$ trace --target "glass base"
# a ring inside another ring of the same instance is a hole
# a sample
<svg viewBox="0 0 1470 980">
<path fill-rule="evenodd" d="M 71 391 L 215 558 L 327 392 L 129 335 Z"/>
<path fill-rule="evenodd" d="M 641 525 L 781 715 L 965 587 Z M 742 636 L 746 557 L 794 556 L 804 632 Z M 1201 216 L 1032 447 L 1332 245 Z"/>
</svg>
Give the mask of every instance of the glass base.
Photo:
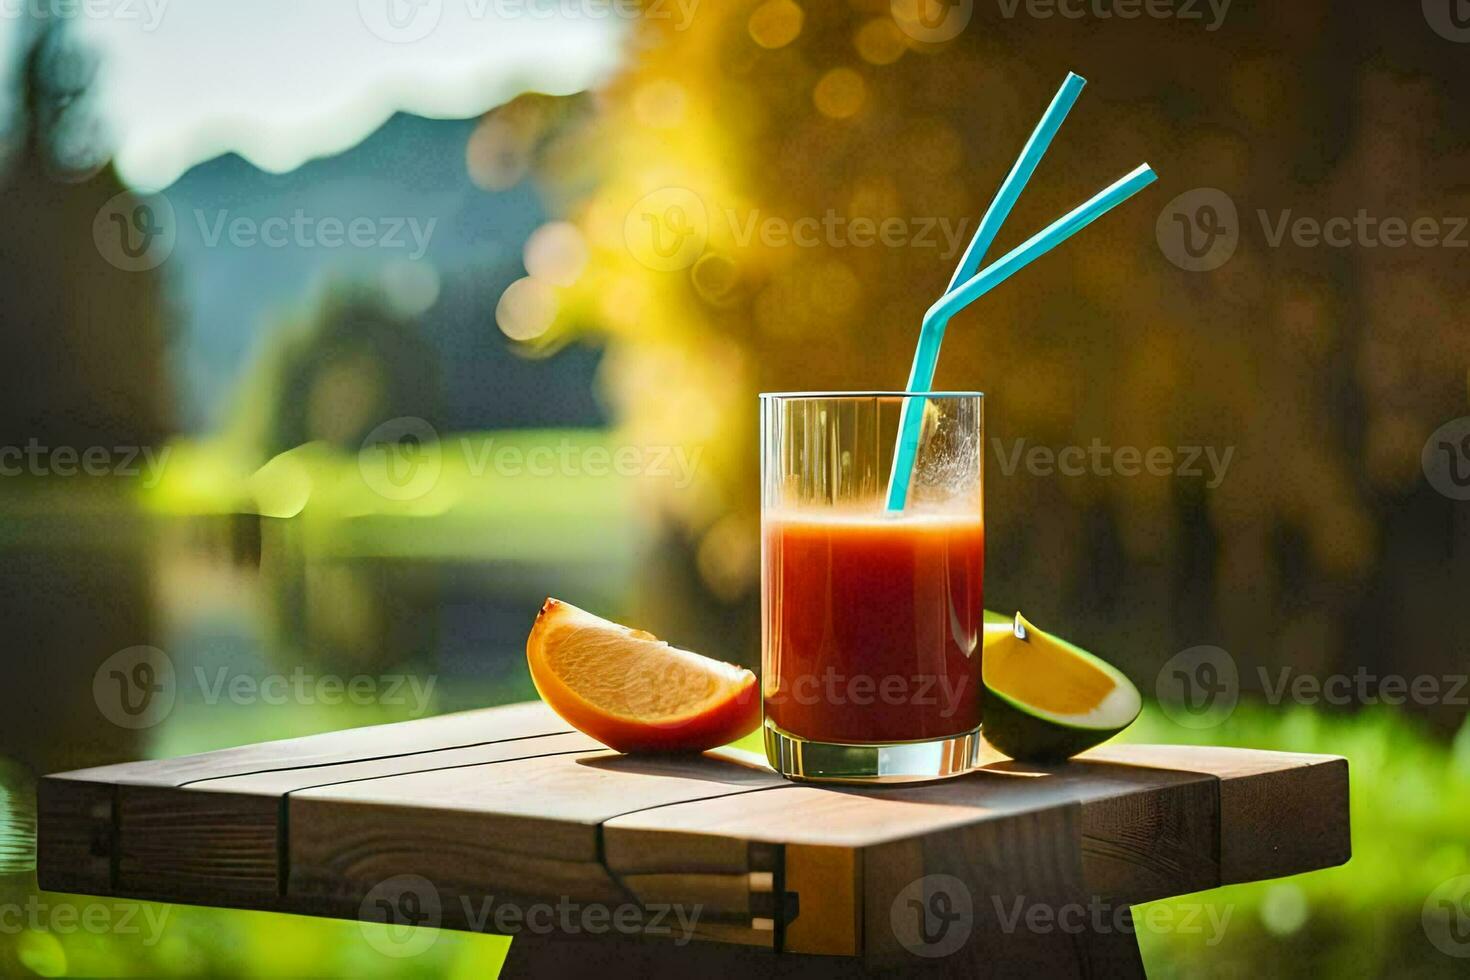
<svg viewBox="0 0 1470 980">
<path fill-rule="evenodd" d="M 935 739 L 885 743 L 843 743 L 808 740 L 785 731 L 766 718 L 764 722 L 764 742 L 768 762 L 780 774 L 795 781 L 875 785 L 899 784 L 940 780 L 975 771 L 982 763 L 982 741 L 979 727 L 961 734 Z"/>
</svg>

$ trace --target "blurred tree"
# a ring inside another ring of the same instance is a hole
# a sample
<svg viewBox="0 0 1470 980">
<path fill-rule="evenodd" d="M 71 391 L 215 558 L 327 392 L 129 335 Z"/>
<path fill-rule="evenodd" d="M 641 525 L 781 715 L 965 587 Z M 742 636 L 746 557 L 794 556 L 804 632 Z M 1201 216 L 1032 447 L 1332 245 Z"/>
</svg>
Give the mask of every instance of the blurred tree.
<svg viewBox="0 0 1470 980">
<path fill-rule="evenodd" d="M 250 469 L 306 445 L 308 453 L 325 447 L 356 455 L 375 429 L 386 424 L 396 436 L 398 420 L 413 419 L 438 431 L 442 429 L 438 353 L 422 335 L 419 317 L 399 311 L 380 288 L 352 281 L 330 282 L 299 314 L 284 316 L 267 328 L 260 355 L 246 377 L 223 436 L 232 462 Z M 424 655 L 432 647 L 434 571 L 388 560 L 345 561 L 306 546 L 304 529 L 296 521 L 259 518 L 260 569 L 271 655 L 281 664 L 319 663 L 356 669 L 404 664 Z"/>
<path fill-rule="evenodd" d="M 0 476 L 6 533 L 0 565 L 0 617 L 5 623 L 7 678 L 0 700 L 0 747 L 37 771 L 46 771 L 135 756 L 137 734 L 108 723 L 93 697 L 93 677 L 100 664 L 119 649 L 157 642 L 149 548 L 126 478 L 64 475 L 88 449 L 104 449 L 110 463 L 121 464 L 162 446 L 170 429 L 170 395 L 166 367 L 167 308 L 164 280 L 157 269 L 128 270 L 93 232 L 105 213 L 131 214 L 138 206 L 110 168 L 101 168 L 108 147 L 87 107 L 96 61 L 55 21 L 42 28 L 21 20 L 19 74 L 1 95 L 5 153 L 0 153 L 0 333 L 0 446 L 11 451 L 7 467 L 16 467 L 15 451 L 26 452 L 25 473 Z M 45 508 L 31 507 L 44 485 Z"/>
<path fill-rule="evenodd" d="M 1440 422 L 1465 413 L 1470 337 L 1457 314 L 1468 298 L 1459 251 L 1271 247 L 1257 215 L 1464 214 L 1469 117 L 1454 96 L 1464 53 L 1432 37 L 1417 10 L 1315 1 L 1230 8 L 1226 30 L 1183 17 L 1034 19 L 989 5 L 950 5 L 960 29 L 903 18 L 905 3 L 752 0 L 701 9 L 684 33 L 653 15 L 642 23 L 639 64 L 608 93 L 600 121 L 553 160 L 605 160 L 606 172 L 591 194 L 577 165 L 563 199 L 593 251 L 584 276 L 557 292 L 559 333 L 584 329 L 610 338 L 602 381 L 632 440 L 703 445 L 701 480 L 692 492 L 650 491 L 675 549 L 653 577 L 651 618 L 667 634 L 750 663 L 757 655 L 757 391 L 902 387 L 922 311 L 939 295 L 982 210 L 1066 69 L 1093 80 L 1001 234 L 996 256 L 1144 159 L 1163 180 L 955 319 L 940 364 L 936 386 L 988 391 L 988 606 L 1024 609 L 1122 660 L 1146 684 L 1173 651 L 1208 642 L 1235 653 L 1247 688 L 1257 686 L 1257 664 L 1320 670 L 1449 666 L 1470 641 L 1470 627 L 1434 615 L 1470 584 L 1462 562 L 1470 521 L 1418 473 L 1420 447 Z M 1089 445 L 1206 448 L 1233 453 L 1224 478 L 1004 472 L 1015 447 Z M 1163 254 L 1155 226 L 1167 201 L 1195 187 L 1223 188 L 1239 207 L 1238 251 L 1223 267 L 1204 273 L 1179 268 Z M 852 220 L 898 221 L 897 240 L 858 239 Z"/>
<path fill-rule="evenodd" d="M 170 386 L 166 383 L 167 308 L 164 278 L 157 269 L 128 270 L 118 265 L 114 251 L 94 233 L 99 215 L 131 213 L 134 203 L 112 170 L 99 168 L 108 151 L 99 124 L 84 111 L 90 103 L 85 93 L 96 71 L 95 60 L 55 24 L 40 32 L 28 49 L 20 90 L 0 93 L 0 98 L 14 100 L 6 141 L 18 147 L 0 176 L 0 206 L 7 218 L 0 230 L 0 277 L 6 301 L 0 309 L 0 359 L 7 377 L 0 387 L 0 445 L 23 445 L 32 437 L 45 446 L 158 446 L 171 428 Z"/>
<path fill-rule="evenodd" d="M 266 328 L 262 352 L 243 384 L 238 407 L 229 424 L 229 437 L 242 443 L 249 457 L 261 462 L 308 442 L 323 442 L 354 453 L 374 428 L 394 418 L 415 417 L 437 425 L 440 416 L 439 371 L 436 352 L 420 333 L 418 318 L 398 313 L 376 288 L 342 281 L 328 285 L 304 312 L 284 317 Z"/>
</svg>

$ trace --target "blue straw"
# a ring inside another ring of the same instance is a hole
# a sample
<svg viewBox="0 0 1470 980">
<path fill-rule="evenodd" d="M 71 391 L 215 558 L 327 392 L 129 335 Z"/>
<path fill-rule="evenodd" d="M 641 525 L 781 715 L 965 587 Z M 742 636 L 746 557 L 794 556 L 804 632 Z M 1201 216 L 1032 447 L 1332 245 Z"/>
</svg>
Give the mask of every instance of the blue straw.
<svg viewBox="0 0 1470 980">
<path fill-rule="evenodd" d="M 1000 229 L 1086 83 L 1082 76 L 1069 72 L 986 211 L 972 240 L 966 250 L 947 287 L 946 293 L 975 275 L 985 254 L 993 243 Z"/>
<path fill-rule="evenodd" d="M 1007 217 L 1086 83 L 1082 76 L 1069 72 L 1024 147 L 983 216 L 945 291 L 946 295 L 974 276 Z M 935 329 L 921 331 L 906 391 L 922 391 L 930 388 L 946 323 L 939 323 Z M 906 398 L 900 408 L 900 431 L 917 436 L 917 418 L 924 405 L 918 399 Z M 898 466 L 904 459 L 900 452 L 895 458 L 890 480 L 889 510 L 901 510 L 903 497 L 894 505 L 892 496 L 894 484 L 898 482 Z M 912 465 L 911 459 L 904 463 L 905 473 Z"/>
<path fill-rule="evenodd" d="M 931 386 L 940 343 L 947 323 L 954 314 L 985 294 L 1035 259 L 1047 253 L 1107 212 L 1155 181 L 1157 176 L 1146 163 L 1138 167 L 1029 239 L 956 288 L 949 291 L 926 312 L 907 391 L 926 392 Z M 888 493 L 887 506 L 888 511 L 901 511 L 905 504 L 922 427 L 921 407 L 901 414 L 900 431 Z M 904 403 L 914 402 L 918 398 L 906 398 Z"/>
</svg>

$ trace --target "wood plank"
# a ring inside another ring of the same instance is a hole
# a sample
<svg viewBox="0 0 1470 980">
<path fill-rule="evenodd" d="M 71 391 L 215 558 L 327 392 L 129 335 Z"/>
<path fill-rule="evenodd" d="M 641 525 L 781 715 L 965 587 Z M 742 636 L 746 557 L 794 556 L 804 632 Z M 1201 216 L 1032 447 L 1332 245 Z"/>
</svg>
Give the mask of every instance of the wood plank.
<svg viewBox="0 0 1470 980">
<path fill-rule="evenodd" d="M 1348 763 L 1341 757 L 1207 746 L 1121 745 L 1093 749 L 1084 758 L 1171 771 L 1208 774 L 1219 780 L 1219 884 L 1228 884 L 1267 879 L 1339 865 L 1351 858 Z"/>
<path fill-rule="evenodd" d="M 112 860 L 115 828 L 113 809 L 115 790 L 111 784 L 42 778 L 37 787 L 37 873 L 40 886 L 46 890 L 77 893 L 108 894 L 113 890 Z"/>
<path fill-rule="evenodd" d="M 754 798 L 656 810 L 609 821 L 604 831 L 610 854 L 636 850 L 648 862 L 658 853 L 687 854 L 701 837 L 765 840 L 775 843 L 861 848 L 1018 813 L 1080 803 L 1086 880 L 1098 894 L 1136 901 L 1208 887 L 1217 880 L 1215 780 L 1205 775 L 1169 773 L 1097 763 L 1076 763 L 1043 773 L 996 769 L 961 780 L 899 791 L 835 790 L 803 786 Z"/>
<path fill-rule="evenodd" d="M 746 872 L 733 874 L 700 874 L 676 873 L 620 875 L 618 879 L 633 898 L 646 905 L 661 904 L 687 904 L 700 906 L 702 916 L 720 919 L 738 919 L 747 923 L 754 918 L 775 919 L 775 910 L 772 899 L 773 877 L 769 872 Z"/>
<path fill-rule="evenodd" d="M 999 759 L 966 779 L 897 788 L 822 787 L 785 782 L 748 753 L 720 752 L 701 757 L 627 757 L 602 748 L 534 703 L 45 778 L 40 786 L 40 876 L 44 887 L 361 918 L 387 882 L 409 880 L 428 890 L 446 928 L 494 929 L 496 909 L 526 910 L 561 901 L 620 908 L 674 903 L 703 911 L 693 934 L 702 943 L 751 944 L 784 954 L 755 961 L 781 973 L 799 959 L 819 975 L 900 969 L 925 975 L 970 976 L 983 968 L 1064 977 L 1138 973 L 1136 945 L 1112 935 L 1018 927 L 1011 910 L 1104 902 L 1125 916 L 1130 903 L 1337 864 L 1348 857 L 1347 767 L 1336 757 L 1177 746 L 1105 746 L 1064 765 L 1042 768 Z M 916 925 L 938 879 L 969 899 L 968 938 L 954 951 L 934 958 Z"/>
<path fill-rule="evenodd" d="M 864 882 L 871 914 L 850 926 L 840 910 L 829 907 L 834 893 L 821 881 L 811 888 L 788 876 L 787 886 L 801 911 L 789 927 L 787 950 L 823 953 L 857 952 L 860 934 L 866 936 L 878 966 L 901 960 L 891 928 L 871 917 L 894 853 L 909 853 L 913 879 L 924 876 L 924 842 L 963 832 L 963 845 L 981 854 L 996 846 L 1004 854 L 1013 838 L 1036 822 L 1050 822 L 1050 846 L 1063 848 L 1063 860 L 1076 874 L 1029 877 L 1019 868 L 1009 880 L 988 869 L 986 897 L 1008 902 L 1023 894 L 1034 898 L 1063 886 L 1069 902 L 1086 905 L 1093 896 L 1125 904 L 1133 892 L 1147 898 L 1205 887 L 1215 873 L 1212 808 L 1180 830 L 1185 820 L 1169 816 L 1176 808 L 1214 801 L 1215 779 L 1089 762 L 1040 771 L 1008 762 L 966 779 L 899 790 L 831 789 L 794 785 L 784 790 L 660 808 L 609 820 L 604 829 L 609 853 L 638 852 L 646 863 L 662 852 L 670 865 L 682 854 L 695 850 L 700 836 L 781 842 L 792 860 L 817 848 L 854 849 L 858 854 L 851 876 Z M 1051 937 L 1029 937 L 1038 966 L 1050 968 L 1078 951 Z M 987 907 L 990 946 L 1002 945 L 994 907 Z M 1171 873 L 1176 855 L 1189 855 L 1198 846 L 1207 857 L 1196 863 L 1178 857 L 1181 870 Z"/>
<path fill-rule="evenodd" d="M 56 774 L 45 778 L 119 785 L 181 786 L 196 781 L 268 771 L 331 765 L 380 757 L 391 757 L 505 740 L 571 732 L 571 728 L 541 702 L 530 702 L 248 745 L 183 757 L 111 765 Z"/>
<path fill-rule="evenodd" d="M 1005 833 L 1005 821 L 1019 815 L 1076 807 L 1075 827 L 1081 871 L 1073 903 L 1105 902 L 1123 915 L 1128 904 L 1215 887 L 1224 881 L 1220 862 L 1222 790 L 1233 800 L 1239 779 L 1280 772 L 1289 755 L 1233 760 L 1229 752 L 1194 769 L 1182 769 L 1191 756 L 1147 747 L 1137 756 L 1150 765 L 1130 765 L 1132 747 L 1118 747 L 1104 760 L 1091 757 L 1046 769 L 1010 762 L 995 763 L 974 777 L 900 791 L 831 789 L 797 786 L 782 792 L 662 808 L 611 820 L 605 828 L 609 848 L 640 852 L 646 862 L 662 851 L 674 855 L 694 849 L 701 835 L 784 842 L 788 853 L 824 842 L 857 849 L 881 849 L 893 842 L 948 834 L 957 827 L 994 824 L 993 833 Z M 1342 808 L 1346 788 L 1295 783 L 1272 786 L 1276 806 Z M 794 889 L 803 912 L 790 927 L 806 952 L 840 952 L 850 940 L 802 923 L 803 915 L 819 914 L 811 899 L 824 892 Z M 1134 957 L 1132 942 L 1117 944 L 1098 937 L 1083 953 L 1110 961 Z M 1245 856 L 1271 846 L 1249 832 L 1238 832 L 1244 852 L 1233 857 L 1232 874 L 1246 873 Z M 1298 851 L 1289 861 L 1310 860 L 1322 867 L 1346 855 L 1317 859 Z M 871 879 L 872 854 L 860 857 L 861 874 Z M 1253 872 L 1284 873 L 1278 860 Z M 1305 760 L 1330 766 L 1341 761 L 1327 758 Z"/>
<path fill-rule="evenodd" d="M 547 896 L 574 902 L 610 905 L 637 901 L 637 890 L 610 872 L 603 860 L 602 826 L 608 819 L 644 808 L 789 788 L 774 772 L 709 757 L 629 757 L 601 748 L 592 751 L 514 760 L 483 769 L 413 773 L 306 790 L 290 796 L 291 894 L 330 895 L 349 904 L 387 877 L 404 873 L 422 876 L 453 903 L 480 892 L 494 893 L 507 901 L 531 901 Z M 749 849 L 740 841 L 737 853 L 725 850 L 714 873 L 749 872 Z M 771 944 L 771 932 L 748 929 L 754 915 L 745 917 L 745 938 Z M 701 922 L 701 935 L 716 927 L 709 917 Z M 750 888 L 748 874 L 738 874 L 743 887 Z M 742 904 L 759 910 L 748 894 Z M 692 883 L 708 889 L 711 880 Z"/>
<path fill-rule="evenodd" d="M 196 795 L 200 793 L 227 793 L 265 796 L 275 798 L 315 789 L 417 773 L 454 771 L 510 761 L 564 754 L 584 754 L 605 751 L 601 743 L 579 732 L 516 738 L 473 745 L 327 765 L 266 771 L 236 776 L 223 776 L 192 782 L 178 791 L 179 795 Z"/>
<path fill-rule="evenodd" d="M 168 787 L 125 785 L 118 786 L 113 888 L 127 892 L 173 895 L 184 901 L 204 901 L 231 894 L 250 904 L 273 901 L 277 894 L 279 800 L 273 797 L 210 793 L 187 793 Z"/>
<path fill-rule="evenodd" d="M 892 791 L 837 789 L 789 783 L 783 787 L 740 796 L 650 809 L 611 819 L 602 828 L 608 854 L 639 853 L 643 862 L 675 867 L 681 855 L 700 851 L 699 838 L 750 840 L 784 847 L 788 876 L 779 894 L 789 896 L 795 911 L 782 911 L 782 919 L 795 916 L 780 939 L 784 949 L 794 952 L 857 956 L 872 926 L 864 919 L 863 884 L 869 874 L 862 851 L 888 842 L 918 841 L 985 821 L 1054 807 L 1057 801 L 1029 799 L 1003 785 L 982 804 L 970 797 L 958 804 L 945 801 L 943 784 Z M 845 867 L 829 857 L 833 851 L 846 855 Z"/>
<path fill-rule="evenodd" d="M 1209 888 L 1218 884 L 1219 782 L 1213 775 L 1107 762 L 1084 757 L 1062 765 L 1041 768 L 1009 761 L 988 766 L 986 771 L 1034 778 L 1040 774 L 1082 805 L 1082 848 L 1085 877 L 1091 895 L 1132 904 Z"/>
<path fill-rule="evenodd" d="M 999 816 L 1053 807 L 1066 800 L 1049 794 L 1032 794 L 1007 784 L 986 784 L 985 793 L 947 791 L 945 784 L 884 790 L 821 787 L 788 783 L 782 787 L 729 800 L 712 800 L 693 805 L 670 805 L 607 819 L 604 830 L 609 847 L 654 848 L 677 851 L 687 845 L 687 835 L 713 835 L 766 842 L 859 848 L 939 831 Z M 964 782 L 985 778 L 978 773 Z"/>
<path fill-rule="evenodd" d="M 794 906 L 782 911 L 784 925 L 781 948 L 783 952 L 857 956 L 863 950 L 863 865 L 856 851 L 840 847 L 801 845 L 785 845 L 784 851 L 784 878 L 779 884 L 782 896 Z M 807 896 L 805 906 L 800 904 L 800 896 Z"/>
<path fill-rule="evenodd" d="M 579 733 L 545 736 L 524 734 L 564 725 L 543 707 L 520 705 L 276 742 L 175 759 L 109 766 L 44 777 L 37 792 L 43 830 L 38 834 L 38 873 L 44 888 L 173 896 L 178 899 L 227 898 L 247 907 L 272 907 L 281 889 L 282 799 L 292 791 L 335 781 L 369 778 L 439 766 L 479 764 L 549 752 L 596 749 L 598 744 Z M 484 739 L 465 748 L 441 748 L 470 738 Z M 368 737 L 345 739 L 356 732 Z"/>
<path fill-rule="evenodd" d="M 775 773 L 702 757 L 629 757 L 604 749 L 590 752 L 511 761 L 474 773 L 428 771 L 302 791 L 292 798 L 293 866 L 321 866 L 333 863 L 334 832 L 351 833 L 367 816 L 388 815 L 407 833 L 417 815 L 445 814 L 466 820 L 465 842 L 507 851 L 580 860 L 594 859 L 598 853 L 600 825 L 621 815 L 645 809 L 760 790 L 785 790 L 790 785 Z M 440 819 L 435 830 L 446 833 L 449 825 Z"/>
<path fill-rule="evenodd" d="M 288 837 L 290 793 L 337 784 L 361 782 L 428 770 L 458 779 L 462 770 L 568 752 L 584 753 L 601 748 L 586 735 L 572 734 L 513 739 L 457 749 L 423 752 L 331 765 L 321 765 L 197 781 L 182 787 L 157 787 L 126 784 L 117 787 L 116 884 L 119 889 L 193 897 L 230 894 L 262 900 L 285 893 L 280 875 L 290 873 L 280 843 Z"/>
</svg>

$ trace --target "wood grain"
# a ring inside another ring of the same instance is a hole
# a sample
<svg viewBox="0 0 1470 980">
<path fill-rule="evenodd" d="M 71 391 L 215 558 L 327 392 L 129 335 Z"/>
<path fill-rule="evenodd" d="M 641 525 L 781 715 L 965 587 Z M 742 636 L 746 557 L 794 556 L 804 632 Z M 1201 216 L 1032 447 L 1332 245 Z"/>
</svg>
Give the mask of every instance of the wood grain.
<svg viewBox="0 0 1470 980">
<path fill-rule="evenodd" d="M 45 777 L 40 784 L 39 873 L 43 888 L 359 918 L 373 916 L 389 883 L 413 882 L 447 928 L 493 930 L 501 909 L 519 924 L 530 910 L 560 903 L 581 907 L 698 910 L 685 945 L 569 934 L 562 925 L 517 938 L 507 970 L 541 969 L 557 962 L 620 964 L 632 971 L 678 961 L 711 975 L 869 975 L 895 971 L 919 975 L 1140 976 L 1136 944 L 1116 928 L 1066 931 L 1020 915 L 1102 904 L 1125 920 L 1133 903 L 1338 864 L 1349 858 L 1347 764 L 1337 757 L 1184 746 L 1104 746 L 1063 765 L 1040 768 L 998 759 L 970 777 L 888 790 L 787 783 L 750 755 L 726 750 L 701 757 L 629 757 L 613 753 L 568 727 L 537 703 Z M 964 941 L 938 956 L 949 904 L 964 897 Z"/>
<path fill-rule="evenodd" d="M 1122 745 L 1094 749 L 1083 757 L 1140 768 L 1203 774 L 1217 779 L 1219 786 L 1219 885 L 1273 878 L 1344 863 L 1351 858 L 1348 764 L 1342 757 L 1208 746 Z"/>
<path fill-rule="evenodd" d="M 399 756 L 504 740 L 570 732 L 571 728 L 540 701 L 519 704 L 256 744 L 177 758 L 129 763 L 72 771 L 53 778 L 114 784 L 163 785 L 179 786 L 195 781 L 276 770 L 308 768 L 381 757 Z"/>
<path fill-rule="evenodd" d="M 37 849 L 40 884 L 49 890 L 77 893 L 109 894 L 115 890 L 112 862 L 116 824 L 113 810 L 116 789 L 107 783 L 48 778 L 40 781 L 37 788 Z"/>
<path fill-rule="evenodd" d="M 38 831 L 38 870 L 43 888 L 193 899 L 217 899 L 248 907 L 276 907 L 282 884 L 285 800 L 292 791 L 331 782 L 552 751 L 596 749 L 596 743 L 577 733 L 547 736 L 538 733 L 567 727 L 540 703 L 477 711 L 230 749 L 186 757 L 94 768 L 45 777 L 38 787 L 38 809 L 46 815 Z"/>
</svg>

